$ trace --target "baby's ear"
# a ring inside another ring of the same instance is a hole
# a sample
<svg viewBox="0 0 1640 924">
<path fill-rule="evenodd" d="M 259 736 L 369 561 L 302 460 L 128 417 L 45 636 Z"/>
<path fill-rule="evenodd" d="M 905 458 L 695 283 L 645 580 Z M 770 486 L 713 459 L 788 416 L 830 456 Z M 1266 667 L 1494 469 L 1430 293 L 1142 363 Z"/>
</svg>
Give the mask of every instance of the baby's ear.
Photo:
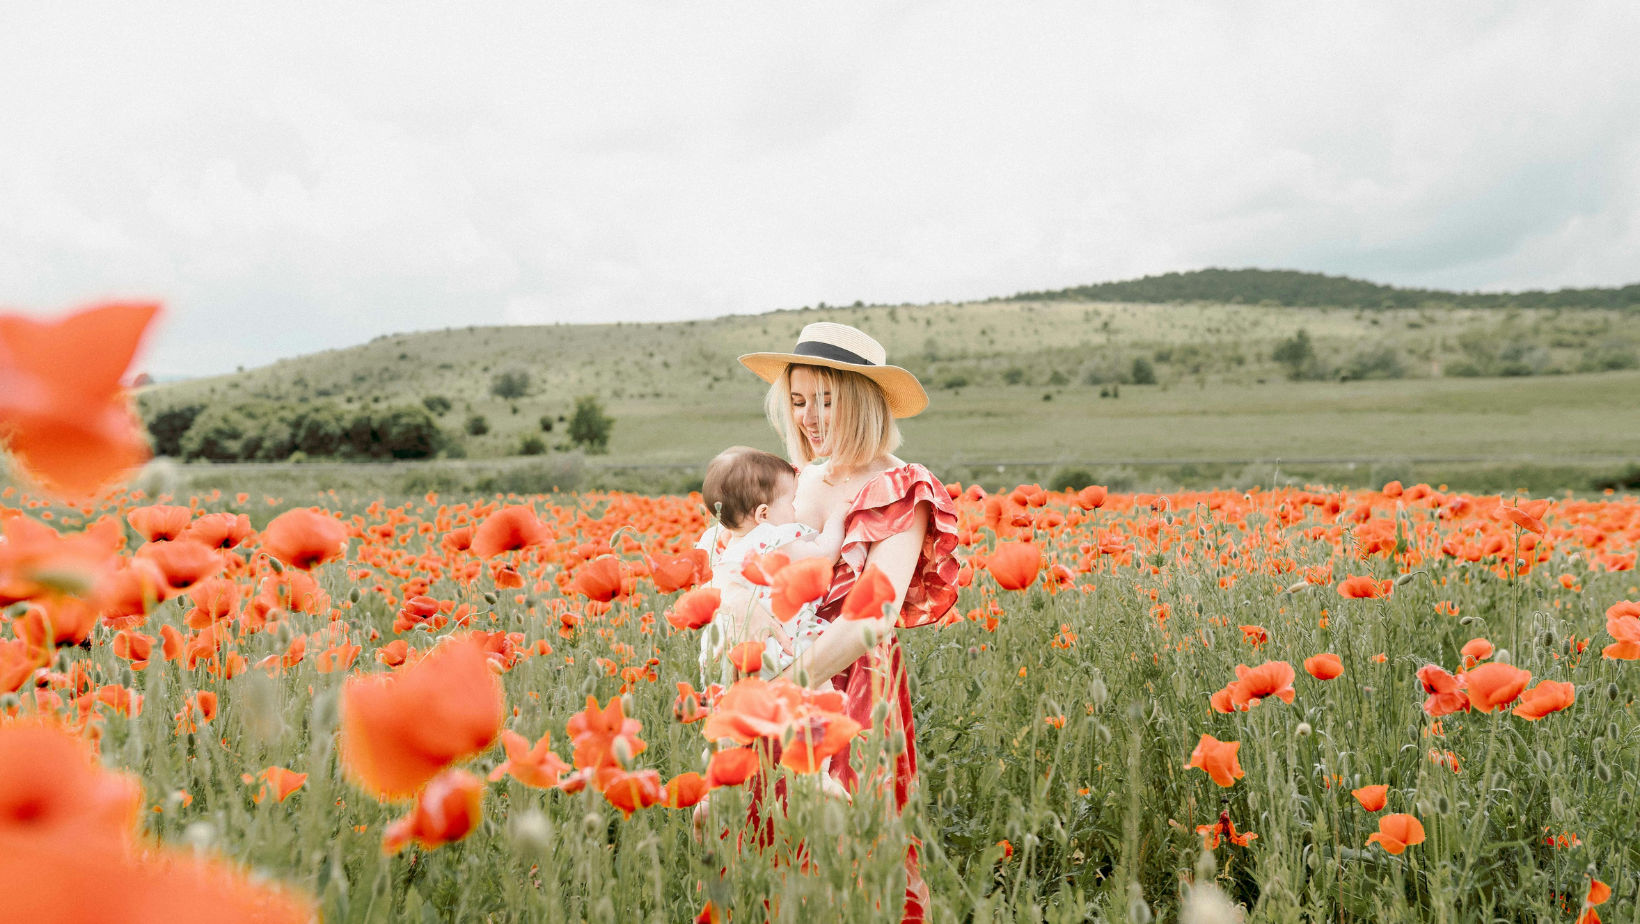
<svg viewBox="0 0 1640 924">
<path fill-rule="evenodd" d="M 767 522 L 769 515 L 769 506 L 766 504 L 761 504 L 753 511 L 753 519 L 755 523 L 761 524 Z"/>
</svg>

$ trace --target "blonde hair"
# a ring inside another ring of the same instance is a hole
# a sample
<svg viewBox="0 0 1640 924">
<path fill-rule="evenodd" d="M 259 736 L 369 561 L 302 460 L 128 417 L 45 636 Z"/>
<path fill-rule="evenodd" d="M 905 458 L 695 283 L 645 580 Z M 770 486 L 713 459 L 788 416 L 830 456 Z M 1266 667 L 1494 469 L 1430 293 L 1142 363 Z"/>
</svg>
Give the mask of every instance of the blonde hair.
<svg viewBox="0 0 1640 924">
<path fill-rule="evenodd" d="M 822 390 L 831 393 L 832 406 L 829 432 L 822 430 L 822 444 L 829 444 L 831 462 L 840 469 L 857 470 L 894 452 L 901 445 L 901 435 L 882 389 L 868 377 L 852 371 L 820 366 L 802 365 L 816 374 Z M 766 414 L 772 426 L 783 437 L 790 460 L 795 464 L 806 465 L 816 458 L 809 441 L 792 425 L 791 372 L 798 365 L 788 365 L 772 384 L 766 399 Z"/>
</svg>

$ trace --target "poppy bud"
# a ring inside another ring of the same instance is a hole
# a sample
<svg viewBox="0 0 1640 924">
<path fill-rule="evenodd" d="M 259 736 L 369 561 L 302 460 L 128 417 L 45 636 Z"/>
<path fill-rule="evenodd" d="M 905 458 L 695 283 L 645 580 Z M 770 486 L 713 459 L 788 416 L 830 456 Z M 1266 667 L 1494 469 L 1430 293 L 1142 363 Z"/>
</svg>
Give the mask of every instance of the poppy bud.
<svg viewBox="0 0 1640 924">
<path fill-rule="evenodd" d="M 1609 700 L 1616 701 L 1620 695 L 1620 690 L 1617 684 L 1614 681 L 1613 683 L 1609 683 L 1606 689 L 1606 694 Z"/>
<path fill-rule="evenodd" d="M 270 556 L 268 560 L 273 571 L 277 574 L 283 574 L 284 570 L 284 565 L 277 559 Z"/>
<path fill-rule="evenodd" d="M 1108 690 L 1101 677 L 1095 676 L 1090 683 L 1089 690 L 1090 700 L 1096 711 L 1101 710 L 1108 700 Z"/>
<path fill-rule="evenodd" d="M 970 659 L 977 659 L 980 653 L 980 649 L 976 646 L 970 646 L 967 650 Z"/>
<path fill-rule="evenodd" d="M 1152 920 L 1152 912 L 1143 897 L 1142 890 L 1139 884 L 1135 882 L 1130 884 L 1129 890 L 1130 894 L 1128 908 L 1128 919 L 1131 924 L 1149 924 Z"/>
<path fill-rule="evenodd" d="M 1200 884 L 1209 882 L 1217 877 L 1217 866 L 1216 859 L 1212 851 L 1204 849 L 1198 858 L 1195 867 L 1196 882 Z"/>
<path fill-rule="evenodd" d="M 1452 807 L 1450 802 L 1445 794 L 1438 794 L 1436 798 L 1434 807 L 1437 813 L 1441 815 L 1445 815 L 1450 813 Z"/>
<path fill-rule="evenodd" d="M 497 604 L 498 598 L 496 594 L 492 592 L 484 592 L 483 598 L 487 604 L 493 606 Z"/>
<path fill-rule="evenodd" d="M 799 668 L 795 676 L 797 684 L 802 687 L 810 686 L 811 676 L 806 668 Z"/>
<path fill-rule="evenodd" d="M 1504 789 L 1507 787 L 1508 780 L 1507 776 L 1504 772 L 1500 771 L 1494 774 L 1492 781 L 1492 786 L 1493 790 Z"/>
<path fill-rule="evenodd" d="M 891 734 L 887 743 L 887 748 L 889 753 L 897 756 L 905 751 L 906 743 L 906 739 L 903 731 L 897 730 Z"/>
<path fill-rule="evenodd" d="M 1602 783 L 1610 783 L 1612 778 L 1612 771 L 1603 761 L 1597 761 L 1596 768 L 1596 774 Z"/>
<path fill-rule="evenodd" d="M 1426 800 L 1419 799 L 1416 804 L 1419 814 L 1426 816 L 1435 814 L 1435 809 L 1433 804 Z"/>
<path fill-rule="evenodd" d="M 1096 735 L 1101 745 L 1107 745 L 1111 742 L 1112 736 L 1110 730 L 1102 724 L 1096 725 Z"/>
<path fill-rule="evenodd" d="M 1412 581 L 1416 577 L 1416 572 L 1399 576 L 1395 581 L 1395 586 L 1404 586 Z"/>
<path fill-rule="evenodd" d="M 631 716 L 635 714 L 635 701 L 631 693 L 626 693 L 621 695 L 624 715 Z"/>
<path fill-rule="evenodd" d="M 880 701 L 873 707 L 872 714 L 872 718 L 873 726 L 880 726 L 886 719 L 888 715 L 889 707 L 885 701 Z"/>
<path fill-rule="evenodd" d="M 1557 642 L 1557 638 L 1552 628 L 1545 630 L 1540 639 L 1540 644 L 1546 648 L 1553 648 Z"/>
<path fill-rule="evenodd" d="M 1312 726 L 1307 722 L 1300 722 L 1294 731 L 1296 736 L 1302 738 L 1310 736 L 1313 732 Z"/>
<path fill-rule="evenodd" d="M 514 821 L 511 827 L 511 833 L 514 843 L 522 850 L 530 852 L 543 853 L 552 847 L 552 829 L 550 820 L 537 809 L 531 809 Z"/>
<path fill-rule="evenodd" d="M 1619 731 L 1615 722 L 1608 722 L 1606 737 L 1611 739 L 1615 739 L 1619 737 Z M 1615 687 L 1615 683 L 1611 686 Z"/>
<path fill-rule="evenodd" d="M 359 588 L 355 587 L 349 592 L 349 601 L 356 604 L 361 600 L 362 594 Z"/>
<path fill-rule="evenodd" d="M 1493 660 L 1495 663 L 1508 664 L 1512 664 L 1511 653 L 1506 649 L 1499 649 L 1494 655 Z"/>
<path fill-rule="evenodd" d="M 619 765 L 624 769 L 630 766 L 632 755 L 631 748 L 625 737 L 617 737 L 611 750 Z"/>
<path fill-rule="evenodd" d="M 1540 748 L 1536 754 L 1536 761 L 1542 770 L 1550 773 L 1553 769 L 1553 762 L 1551 756 L 1544 750 Z"/>
<path fill-rule="evenodd" d="M 1286 594 L 1293 594 L 1305 589 L 1310 586 L 1308 580 L 1304 580 L 1293 583 L 1282 591 Z"/>
<path fill-rule="evenodd" d="M 869 625 L 862 628 L 862 638 L 865 644 L 868 649 L 876 647 L 878 640 L 877 634 Z"/>
<path fill-rule="evenodd" d="M 584 817 L 583 822 L 586 836 L 589 838 L 596 836 L 604 827 L 604 821 L 601 815 L 595 812 L 590 812 Z"/>
<path fill-rule="evenodd" d="M 1558 796 L 1552 796 L 1550 802 L 1551 816 L 1558 820 L 1563 819 L 1566 813 L 1566 809 L 1564 804 Z"/>
</svg>

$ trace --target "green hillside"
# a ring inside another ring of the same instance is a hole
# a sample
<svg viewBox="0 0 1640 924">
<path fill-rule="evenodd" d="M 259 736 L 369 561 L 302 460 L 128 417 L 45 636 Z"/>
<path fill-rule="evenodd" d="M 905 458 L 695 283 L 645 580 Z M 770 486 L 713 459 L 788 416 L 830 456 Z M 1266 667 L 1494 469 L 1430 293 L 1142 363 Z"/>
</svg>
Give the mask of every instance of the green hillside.
<svg viewBox="0 0 1640 924">
<path fill-rule="evenodd" d="M 360 346 L 288 359 L 244 373 L 145 387 L 138 398 L 163 453 L 200 459 L 260 461 L 462 458 L 472 463 L 578 449 L 569 433 L 578 397 L 591 396 L 613 422 L 602 465 L 696 465 L 733 442 L 777 448 L 760 412 L 763 385 L 735 362 L 741 352 L 789 348 L 803 325 L 819 319 L 857 325 L 883 341 L 891 359 L 918 374 L 934 397 L 929 413 L 906 424 L 907 452 L 931 463 L 969 465 L 990 460 L 1238 462 L 1253 459 L 1631 457 L 1640 452 L 1640 311 L 1614 308 L 1338 308 L 1227 302 L 1096 302 L 1057 298 L 956 304 L 826 307 L 675 323 L 456 328 L 385 336 Z"/>
<path fill-rule="evenodd" d="M 1446 306 L 1472 308 L 1593 308 L 1640 309 L 1640 283 L 1617 288 L 1593 288 L 1505 293 L 1468 293 L 1389 286 L 1353 278 L 1287 270 L 1213 268 L 1194 272 L 1160 274 L 1133 280 L 1095 284 L 1053 291 L 1021 293 L 1011 300 L 1035 301 L 1052 300 L 1137 302 L 1146 303 L 1211 302 L 1364 308 L 1417 308 L 1427 306 Z"/>
</svg>

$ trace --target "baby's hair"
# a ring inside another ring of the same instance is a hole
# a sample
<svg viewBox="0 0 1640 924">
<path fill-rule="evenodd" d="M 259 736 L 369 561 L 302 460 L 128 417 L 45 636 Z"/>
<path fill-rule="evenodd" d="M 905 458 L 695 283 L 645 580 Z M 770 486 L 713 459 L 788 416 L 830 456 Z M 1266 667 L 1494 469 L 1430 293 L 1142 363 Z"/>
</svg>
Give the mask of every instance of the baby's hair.
<svg viewBox="0 0 1640 924">
<path fill-rule="evenodd" d="M 795 478 L 796 474 L 791 464 L 777 455 L 748 447 L 736 446 L 723 451 L 709 463 L 701 490 L 703 500 L 708 509 L 716 511 L 720 524 L 731 529 L 739 529 L 760 505 L 772 503 L 788 478 Z"/>
</svg>

